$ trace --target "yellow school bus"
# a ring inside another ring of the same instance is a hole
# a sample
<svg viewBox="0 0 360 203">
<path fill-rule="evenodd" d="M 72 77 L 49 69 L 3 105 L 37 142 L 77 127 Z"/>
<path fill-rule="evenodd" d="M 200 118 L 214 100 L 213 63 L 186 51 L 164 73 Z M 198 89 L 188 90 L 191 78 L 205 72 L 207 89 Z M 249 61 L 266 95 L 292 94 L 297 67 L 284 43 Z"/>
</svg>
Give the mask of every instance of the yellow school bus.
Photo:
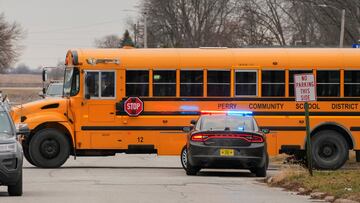
<svg viewBox="0 0 360 203">
<path fill-rule="evenodd" d="M 156 153 L 160 155 L 179 155 L 186 142 L 186 133 L 182 132 L 183 127 L 190 125 L 190 121 L 198 118 L 200 110 L 239 110 L 252 111 L 259 126 L 271 130 L 267 137 L 268 152 L 271 156 L 281 153 L 295 154 L 298 158 L 302 156 L 306 147 L 304 113 L 304 104 L 295 102 L 294 93 L 294 74 L 314 73 L 317 83 L 317 102 L 310 103 L 310 120 L 314 166 L 323 169 L 336 169 L 342 166 L 348 158 L 350 149 L 356 151 L 359 159 L 360 141 L 360 51 L 356 49 L 303 48 L 299 49 L 281 48 L 243 48 L 237 49 L 219 48 L 171 49 L 142 49 L 125 48 L 121 49 L 76 49 L 67 51 L 64 81 L 64 94 L 62 98 L 50 98 L 29 103 L 13 108 L 12 114 L 15 122 L 26 122 L 31 129 L 31 133 L 23 142 L 24 154 L 28 161 L 37 167 L 59 167 L 71 156 L 106 156 L 118 153 Z M 129 102 L 142 109 L 136 112 L 129 111 Z"/>
</svg>

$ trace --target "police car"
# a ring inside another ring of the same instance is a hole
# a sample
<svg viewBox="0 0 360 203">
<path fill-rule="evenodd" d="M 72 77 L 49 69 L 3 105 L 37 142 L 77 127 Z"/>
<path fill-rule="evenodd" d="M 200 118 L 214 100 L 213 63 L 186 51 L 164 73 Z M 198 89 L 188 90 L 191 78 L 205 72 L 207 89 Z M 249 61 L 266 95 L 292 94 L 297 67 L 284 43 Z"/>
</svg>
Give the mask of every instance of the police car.
<svg viewBox="0 0 360 203">
<path fill-rule="evenodd" d="M 265 134 L 269 132 L 268 130 L 260 130 L 251 112 L 245 111 L 202 111 L 201 115 L 197 121 L 190 121 L 194 128 L 185 127 L 183 131 L 188 132 L 187 143 L 183 149 L 181 155 L 181 162 L 185 170 L 187 175 L 196 175 L 202 168 L 217 168 L 240 169 L 248 169 L 258 177 L 265 177 L 268 164 L 268 157 L 266 139 Z"/>
</svg>

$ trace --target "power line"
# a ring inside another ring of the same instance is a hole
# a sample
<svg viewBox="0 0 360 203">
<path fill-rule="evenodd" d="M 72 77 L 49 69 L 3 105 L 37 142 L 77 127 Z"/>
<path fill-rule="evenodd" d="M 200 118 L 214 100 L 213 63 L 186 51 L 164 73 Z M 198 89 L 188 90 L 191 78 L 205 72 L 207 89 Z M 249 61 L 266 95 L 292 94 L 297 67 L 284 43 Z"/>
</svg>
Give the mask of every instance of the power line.
<svg viewBox="0 0 360 203">
<path fill-rule="evenodd" d="M 51 32 L 66 31 L 70 31 L 83 28 L 94 27 L 101 25 L 109 24 L 114 23 L 119 23 L 116 21 L 106 21 L 102 22 L 90 24 L 79 26 L 63 27 L 65 28 L 54 29 L 44 30 L 40 31 L 28 32 L 28 34 L 37 34 Z"/>
</svg>

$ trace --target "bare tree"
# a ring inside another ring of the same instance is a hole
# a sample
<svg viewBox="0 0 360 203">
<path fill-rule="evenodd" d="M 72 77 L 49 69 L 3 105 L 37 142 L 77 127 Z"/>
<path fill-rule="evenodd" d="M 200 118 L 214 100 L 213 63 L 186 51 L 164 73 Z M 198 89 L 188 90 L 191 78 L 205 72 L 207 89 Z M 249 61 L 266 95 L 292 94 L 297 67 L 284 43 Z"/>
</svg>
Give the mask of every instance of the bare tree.
<svg viewBox="0 0 360 203">
<path fill-rule="evenodd" d="M 234 0 L 176 0 L 144 0 L 142 6 L 143 10 L 142 13 L 145 13 L 148 20 L 149 36 L 149 46 L 156 47 L 160 46 L 167 47 L 188 47 L 211 46 L 229 46 L 233 45 L 232 37 L 237 34 L 238 30 L 237 22 L 240 21 L 239 14 L 235 11 L 242 2 Z"/>
<path fill-rule="evenodd" d="M 3 72 L 13 64 L 16 60 L 19 55 L 21 48 L 22 47 L 18 45 L 20 39 L 24 38 L 24 33 L 20 25 L 15 22 L 13 23 L 8 23 L 5 19 L 4 14 L 0 14 L 0 72 Z"/>
<path fill-rule="evenodd" d="M 147 17 L 148 27 L 148 39 L 150 47 L 184 47 L 217 46 L 238 47 L 249 46 L 337 46 L 339 41 L 341 20 L 341 10 L 346 9 L 345 38 L 345 45 L 349 46 L 360 39 L 360 0 L 354 0 L 242 0 L 142 0 L 142 14 L 146 13 L 138 22 L 142 22 L 145 16 Z"/>
<path fill-rule="evenodd" d="M 121 47 L 121 38 L 116 35 L 109 35 L 99 39 L 95 39 L 95 46 L 99 48 L 117 48 Z"/>
</svg>

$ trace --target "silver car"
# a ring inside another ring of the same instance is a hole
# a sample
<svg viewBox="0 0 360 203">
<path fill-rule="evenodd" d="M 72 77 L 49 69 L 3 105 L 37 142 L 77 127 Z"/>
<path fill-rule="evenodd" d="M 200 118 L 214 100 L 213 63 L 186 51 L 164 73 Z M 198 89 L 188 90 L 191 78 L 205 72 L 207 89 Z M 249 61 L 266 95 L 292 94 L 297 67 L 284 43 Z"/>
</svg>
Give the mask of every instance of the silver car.
<svg viewBox="0 0 360 203">
<path fill-rule="evenodd" d="M 0 186 L 4 185 L 8 187 L 8 192 L 10 196 L 21 196 L 23 189 L 22 183 L 23 181 L 22 176 L 23 156 L 23 152 L 21 144 L 17 140 L 17 134 L 21 133 L 26 134 L 28 130 L 28 126 L 22 126 L 17 131 L 14 124 L 12 121 L 8 111 L 5 104 L 0 100 Z"/>
</svg>

